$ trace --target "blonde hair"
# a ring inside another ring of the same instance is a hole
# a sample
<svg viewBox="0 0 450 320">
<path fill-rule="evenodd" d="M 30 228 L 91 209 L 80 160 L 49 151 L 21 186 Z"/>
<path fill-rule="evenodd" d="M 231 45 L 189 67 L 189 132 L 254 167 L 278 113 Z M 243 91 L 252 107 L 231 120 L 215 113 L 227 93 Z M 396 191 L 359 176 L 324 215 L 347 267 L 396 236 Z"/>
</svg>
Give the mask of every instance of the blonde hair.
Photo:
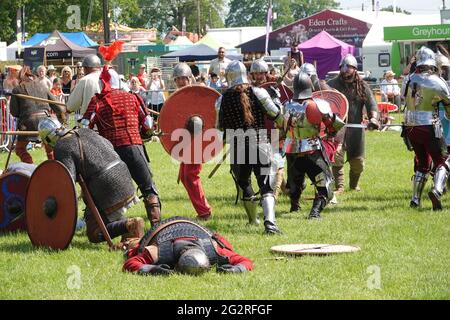
<svg viewBox="0 0 450 320">
<path fill-rule="evenodd" d="M 72 69 L 68 66 L 66 66 L 64 67 L 63 68 L 61 72 L 61 76 L 64 76 L 64 72 L 67 71 L 69 71 L 70 77 L 71 79 L 73 75 Z"/>
</svg>

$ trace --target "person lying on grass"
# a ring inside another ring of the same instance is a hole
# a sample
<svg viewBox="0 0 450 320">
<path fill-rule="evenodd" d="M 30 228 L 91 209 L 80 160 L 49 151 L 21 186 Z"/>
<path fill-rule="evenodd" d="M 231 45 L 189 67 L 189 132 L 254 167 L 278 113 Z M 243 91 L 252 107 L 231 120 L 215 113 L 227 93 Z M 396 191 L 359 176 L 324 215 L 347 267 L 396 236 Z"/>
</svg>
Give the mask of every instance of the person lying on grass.
<svg viewBox="0 0 450 320">
<path fill-rule="evenodd" d="M 169 275 L 176 272 L 193 275 L 199 275 L 209 270 L 215 264 L 218 272 L 229 273 L 239 273 L 253 270 L 253 261 L 236 253 L 229 241 L 222 236 L 202 226 L 196 222 L 187 218 L 177 216 L 162 221 L 149 230 L 141 239 L 129 243 L 129 247 L 125 254 L 127 259 L 123 267 L 123 272 L 132 272 L 142 275 Z"/>
</svg>

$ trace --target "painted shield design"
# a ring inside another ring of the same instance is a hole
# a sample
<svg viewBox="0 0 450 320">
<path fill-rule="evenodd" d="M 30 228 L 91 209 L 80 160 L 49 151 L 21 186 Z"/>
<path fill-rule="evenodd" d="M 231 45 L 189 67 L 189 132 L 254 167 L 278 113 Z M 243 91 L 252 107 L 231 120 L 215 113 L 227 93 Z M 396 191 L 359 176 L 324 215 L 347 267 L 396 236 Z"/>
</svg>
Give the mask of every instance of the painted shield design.
<svg viewBox="0 0 450 320">
<path fill-rule="evenodd" d="M 25 201 L 27 188 L 30 178 L 25 174 L 17 172 L 12 172 L 1 176 L 0 179 L 0 231 L 5 231 L 26 230 L 25 213 Z"/>
</svg>

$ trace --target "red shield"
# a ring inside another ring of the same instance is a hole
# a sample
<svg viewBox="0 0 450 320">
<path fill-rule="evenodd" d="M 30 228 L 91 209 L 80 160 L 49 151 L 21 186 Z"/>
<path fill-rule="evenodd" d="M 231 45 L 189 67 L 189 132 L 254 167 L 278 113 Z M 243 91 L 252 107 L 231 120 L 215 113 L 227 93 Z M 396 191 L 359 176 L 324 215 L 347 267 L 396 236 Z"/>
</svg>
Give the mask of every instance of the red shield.
<svg viewBox="0 0 450 320">
<path fill-rule="evenodd" d="M 280 101 L 283 105 L 287 102 L 292 99 L 293 95 L 293 91 L 290 88 L 283 84 L 282 83 L 278 84 L 275 82 L 267 82 L 261 85 L 261 87 L 265 89 L 270 89 L 268 88 L 273 87 L 279 89 L 280 95 Z"/>
<path fill-rule="evenodd" d="M 25 202 L 27 186 L 30 179 L 27 175 L 17 172 L 12 172 L 1 176 L 0 179 L 0 231 L 5 231 L 26 230 L 25 213 Z"/>
<path fill-rule="evenodd" d="M 345 121 L 347 117 L 348 111 L 348 106 L 349 106 L 346 96 L 341 93 L 337 91 L 333 90 L 324 90 L 313 92 L 313 98 L 317 98 L 325 100 L 329 102 L 332 112 L 338 114 L 341 119 Z"/>
<path fill-rule="evenodd" d="M 27 223 L 27 229 L 30 240 L 36 246 L 48 247 L 54 249 L 65 249 L 70 243 L 73 237 L 75 231 L 77 216 L 77 204 L 75 186 L 68 170 L 62 163 L 54 160 L 49 160 L 44 162 L 36 168 L 32 175 L 27 188 L 26 207 L 25 211 Z"/>
<path fill-rule="evenodd" d="M 178 90 L 169 97 L 161 110 L 158 122 L 162 135 L 160 139 L 165 150 L 175 159 L 184 163 L 204 163 L 215 157 L 221 150 L 223 146 L 223 142 L 219 139 L 218 132 L 215 128 L 216 120 L 216 115 L 215 102 L 220 95 L 216 90 L 202 86 L 189 86 Z"/>
<path fill-rule="evenodd" d="M 398 109 L 397 105 L 390 103 L 386 102 L 382 102 L 377 104 L 379 112 L 381 113 L 385 113 L 394 112 L 398 110 Z"/>
</svg>

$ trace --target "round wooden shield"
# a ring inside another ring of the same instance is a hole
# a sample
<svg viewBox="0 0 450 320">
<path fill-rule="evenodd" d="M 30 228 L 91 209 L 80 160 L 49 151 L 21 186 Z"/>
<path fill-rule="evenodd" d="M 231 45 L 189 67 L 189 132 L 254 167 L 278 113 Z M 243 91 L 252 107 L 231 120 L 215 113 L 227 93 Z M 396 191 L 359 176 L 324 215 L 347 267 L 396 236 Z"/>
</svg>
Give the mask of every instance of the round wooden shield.
<svg viewBox="0 0 450 320">
<path fill-rule="evenodd" d="M 317 98 L 325 100 L 330 103 L 331 110 L 335 113 L 338 114 L 341 119 L 345 121 L 347 117 L 349 104 L 347 98 L 341 93 L 337 91 L 333 90 L 324 90 L 318 91 L 313 92 L 313 98 Z"/>
<path fill-rule="evenodd" d="M 293 91 L 290 88 L 283 84 L 282 83 L 278 84 L 275 82 L 267 82 L 263 84 L 262 83 L 261 87 L 267 89 L 271 87 L 273 87 L 279 89 L 280 95 L 280 101 L 283 105 L 287 102 L 292 99 L 293 95 Z"/>
<path fill-rule="evenodd" d="M 272 246 L 271 251 L 279 253 L 295 255 L 324 255 L 344 253 L 355 252 L 359 251 L 360 249 L 359 247 L 347 245 L 327 244 L 289 244 L 285 245 Z"/>
<path fill-rule="evenodd" d="M 63 249 L 67 248 L 73 237 L 75 230 L 77 218 L 77 203 L 75 186 L 70 174 L 66 167 L 58 161 L 52 160 L 48 160 L 39 165 L 35 170 L 28 184 L 25 210 L 27 223 L 27 231 L 33 245 L 41 247 L 46 247 L 54 249 Z"/>
<path fill-rule="evenodd" d="M 385 113 L 394 112 L 398 110 L 398 106 L 394 104 L 386 102 L 382 102 L 377 104 L 379 112 Z"/>
<path fill-rule="evenodd" d="M 5 231 L 26 230 L 25 213 L 25 203 L 27 186 L 30 179 L 27 175 L 17 172 L 5 173 L 0 178 L 0 231 Z"/>
<path fill-rule="evenodd" d="M 175 159 L 184 163 L 189 164 L 195 163 L 198 164 L 207 162 L 216 156 L 223 149 L 223 142 L 219 139 L 218 132 L 215 128 L 216 122 L 216 114 L 215 103 L 220 94 L 215 90 L 208 87 L 194 85 L 182 88 L 175 92 L 168 98 L 160 112 L 158 123 L 162 134 L 160 140 L 165 150 Z"/>
</svg>

